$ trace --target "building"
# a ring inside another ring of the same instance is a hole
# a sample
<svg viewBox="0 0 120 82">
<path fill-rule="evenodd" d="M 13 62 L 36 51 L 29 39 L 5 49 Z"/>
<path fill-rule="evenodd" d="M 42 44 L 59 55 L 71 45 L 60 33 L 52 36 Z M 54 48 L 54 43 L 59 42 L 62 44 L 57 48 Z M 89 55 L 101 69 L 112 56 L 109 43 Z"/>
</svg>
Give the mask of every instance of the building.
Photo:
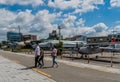
<svg viewBox="0 0 120 82">
<path fill-rule="evenodd" d="M 50 32 L 49 35 L 48 39 L 57 40 L 59 39 L 59 37 L 56 31 L 57 30 L 53 30 L 51 34 Z"/>
<path fill-rule="evenodd" d="M 120 42 L 120 33 L 115 33 L 117 34 L 109 34 L 108 36 L 111 40 L 115 39 L 117 41 L 115 42 Z"/>
<path fill-rule="evenodd" d="M 86 41 L 86 38 L 88 37 L 81 35 L 78 35 L 71 37 L 65 39 L 72 41 Z"/>
<path fill-rule="evenodd" d="M 73 41 L 86 41 L 86 36 L 81 35 L 77 35 L 75 36 L 74 36 L 70 39 Z"/>
<path fill-rule="evenodd" d="M 37 36 L 35 35 L 23 35 L 22 37 L 22 41 L 25 41 L 29 40 L 33 41 L 37 40 Z"/>
<path fill-rule="evenodd" d="M 108 36 L 101 36 L 99 37 L 87 37 L 87 43 L 98 43 L 105 42 L 109 42 L 109 40 L 110 40 Z"/>
<path fill-rule="evenodd" d="M 117 34 L 110 34 L 107 36 L 94 37 L 87 37 L 87 43 L 95 43 L 108 42 L 120 42 L 120 33 L 115 33 Z"/>
<path fill-rule="evenodd" d="M 22 41 L 22 33 L 12 32 L 7 32 L 7 41 L 13 43 L 14 42 L 18 42 Z"/>
</svg>

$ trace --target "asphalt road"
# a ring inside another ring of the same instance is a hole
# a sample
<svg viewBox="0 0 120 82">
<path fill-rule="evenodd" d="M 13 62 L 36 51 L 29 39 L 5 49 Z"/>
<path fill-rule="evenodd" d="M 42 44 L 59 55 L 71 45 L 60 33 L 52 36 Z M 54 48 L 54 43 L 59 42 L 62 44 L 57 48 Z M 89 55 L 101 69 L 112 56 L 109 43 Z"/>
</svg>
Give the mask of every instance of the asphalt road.
<svg viewBox="0 0 120 82">
<path fill-rule="evenodd" d="M 47 74 L 53 76 L 49 78 L 51 78 L 58 82 L 120 82 L 120 75 L 118 74 L 114 74 L 110 73 L 102 72 L 99 71 L 86 68 L 79 67 L 75 67 L 71 66 L 61 63 L 59 63 L 59 67 L 57 68 L 51 68 L 52 62 L 53 61 L 46 61 L 45 59 L 45 64 L 44 68 L 36 68 L 39 70 Z M 15 62 L 23 65 L 26 66 L 26 69 L 32 69 L 32 68 L 34 65 L 34 57 L 31 56 L 17 55 L 13 53 L 4 52 L 0 50 L 0 55 L 2 55 L 2 56 L 11 60 Z"/>
</svg>

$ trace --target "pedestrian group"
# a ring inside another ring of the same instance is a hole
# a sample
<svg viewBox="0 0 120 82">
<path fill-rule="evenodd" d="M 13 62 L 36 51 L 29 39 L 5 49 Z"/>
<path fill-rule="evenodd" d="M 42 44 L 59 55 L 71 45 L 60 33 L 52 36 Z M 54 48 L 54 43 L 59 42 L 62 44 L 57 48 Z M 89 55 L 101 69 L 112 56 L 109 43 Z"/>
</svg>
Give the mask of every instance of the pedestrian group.
<svg viewBox="0 0 120 82">
<path fill-rule="evenodd" d="M 37 42 L 35 49 L 35 67 L 40 67 L 40 68 L 44 66 L 44 50 L 41 48 L 40 47 L 38 43 Z M 50 67 L 56 67 L 54 66 L 58 67 L 58 64 L 56 60 L 57 56 L 57 50 L 56 46 L 54 46 L 51 53 L 52 59 L 52 66 Z"/>
</svg>

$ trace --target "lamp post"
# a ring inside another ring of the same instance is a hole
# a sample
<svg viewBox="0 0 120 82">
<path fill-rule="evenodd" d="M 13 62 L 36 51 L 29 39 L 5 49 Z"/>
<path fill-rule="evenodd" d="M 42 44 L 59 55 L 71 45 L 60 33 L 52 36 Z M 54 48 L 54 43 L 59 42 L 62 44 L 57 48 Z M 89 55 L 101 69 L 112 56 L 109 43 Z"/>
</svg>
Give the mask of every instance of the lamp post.
<svg viewBox="0 0 120 82">
<path fill-rule="evenodd" d="M 20 40 L 21 41 L 20 29 L 20 26 L 18 25 L 19 34 Z"/>
<path fill-rule="evenodd" d="M 20 33 L 20 26 L 18 25 L 19 35 Z"/>
<path fill-rule="evenodd" d="M 61 36 L 61 26 L 58 26 L 59 34 L 59 42 L 60 44 Z"/>
</svg>

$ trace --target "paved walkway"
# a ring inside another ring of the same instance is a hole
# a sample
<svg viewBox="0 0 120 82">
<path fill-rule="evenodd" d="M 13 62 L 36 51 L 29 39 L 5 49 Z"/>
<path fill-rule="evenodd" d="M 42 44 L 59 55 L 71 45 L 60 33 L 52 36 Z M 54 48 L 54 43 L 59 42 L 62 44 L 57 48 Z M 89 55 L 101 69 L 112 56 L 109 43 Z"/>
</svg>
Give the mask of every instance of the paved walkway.
<svg viewBox="0 0 120 82">
<path fill-rule="evenodd" d="M 66 64 L 72 66 L 83 68 L 87 68 L 96 70 L 104 72 L 112 73 L 116 74 L 120 74 L 120 69 L 118 68 L 110 67 L 97 65 L 87 64 L 79 62 L 70 61 L 66 60 L 57 59 L 58 62 Z M 21 53 L 17 53 L 15 54 L 27 56 L 34 57 L 34 55 L 29 55 Z M 45 57 L 45 60 L 53 61 L 52 60 L 50 57 Z M 11 53 L 11 52 L 10 51 L 10 53 Z"/>
<path fill-rule="evenodd" d="M 0 57 L 0 82 L 55 82 L 55 81 L 49 78 L 37 73 L 37 72 L 34 71 L 30 69 L 27 69 L 26 67 L 19 64 L 15 63 L 14 62 L 7 59 L 1 56 Z"/>
<path fill-rule="evenodd" d="M 95 65 L 82 63 L 81 62 L 77 62 L 65 60 L 57 59 L 58 62 L 66 64 L 72 66 L 83 68 L 87 68 L 96 70 L 104 72 L 112 73 L 116 74 L 120 74 L 120 69 L 118 68 L 109 67 L 105 66 Z M 29 55 L 21 53 L 15 53 L 15 54 L 27 56 L 34 57 L 34 55 Z M 49 57 L 45 57 L 45 60 L 49 60 L 51 61 L 53 60 Z M 11 53 L 13 52 L 8 52 Z"/>
</svg>

